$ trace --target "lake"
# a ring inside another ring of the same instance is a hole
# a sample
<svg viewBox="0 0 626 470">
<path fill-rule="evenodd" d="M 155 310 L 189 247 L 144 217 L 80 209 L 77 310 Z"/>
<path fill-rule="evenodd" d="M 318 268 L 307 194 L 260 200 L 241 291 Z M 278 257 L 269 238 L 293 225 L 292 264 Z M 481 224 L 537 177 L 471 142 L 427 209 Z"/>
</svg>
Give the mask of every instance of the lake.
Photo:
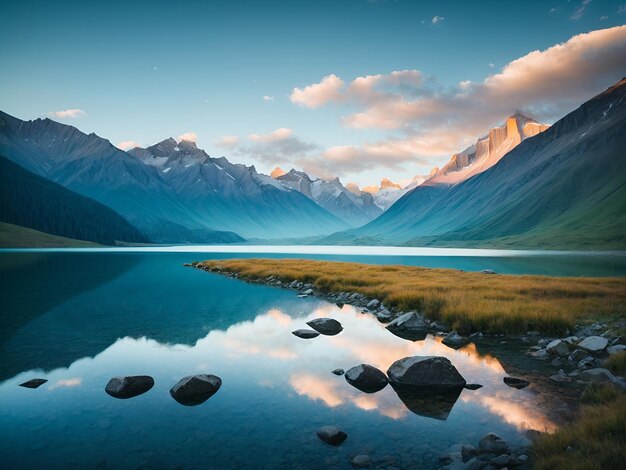
<svg viewBox="0 0 626 470">
<path fill-rule="evenodd" d="M 182 266 L 186 261 L 249 256 L 293 257 L 403 264 L 471 270 L 492 269 L 502 273 L 613 276 L 626 275 L 626 259 L 620 254 L 597 254 L 468 252 L 354 251 L 345 255 L 292 247 L 281 252 L 272 247 L 255 248 L 230 247 L 228 253 L 210 247 L 169 249 L 67 250 L 5 250 L 0 252 L 2 310 L 0 340 L 0 467 L 91 468 L 351 468 L 350 457 L 365 453 L 373 459 L 374 467 L 421 468 L 437 467 L 439 456 L 461 442 L 475 444 L 486 432 L 495 432 L 513 444 L 526 442 L 526 430 L 553 430 L 559 414 L 538 383 L 520 391 L 506 386 L 501 378 L 522 368 L 531 373 L 550 366 L 524 358 L 525 345 L 490 340 L 454 351 L 432 336 L 414 343 L 392 335 L 375 318 L 346 305 L 342 307 L 313 297 L 300 298 L 291 290 L 251 284 Z M 372 395 L 361 392 L 330 371 L 368 362 L 384 371 L 396 360 L 410 355 L 440 355 L 448 357 L 468 382 L 485 385 L 477 391 L 465 390 L 452 402 L 407 406 L 390 386 Z M 189 408 L 171 398 L 168 390 L 183 376 L 204 373 L 218 375 L 224 384 L 207 402 Z M 114 399 L 103 390 L 111 376 L 146 374 L 155 378 L 155 386 L 146 394 L 127 400 Z M 345 330 L 338 335 L 303 340 L 290 333 L 317 316 L 339 319 Z M 339 448 L 326 445 L 316 437 L 317 428 L 336 423 L 349 437 Z M 17 385 L 36 376 L 49 380 L 34 391 Z"/>
</svg>

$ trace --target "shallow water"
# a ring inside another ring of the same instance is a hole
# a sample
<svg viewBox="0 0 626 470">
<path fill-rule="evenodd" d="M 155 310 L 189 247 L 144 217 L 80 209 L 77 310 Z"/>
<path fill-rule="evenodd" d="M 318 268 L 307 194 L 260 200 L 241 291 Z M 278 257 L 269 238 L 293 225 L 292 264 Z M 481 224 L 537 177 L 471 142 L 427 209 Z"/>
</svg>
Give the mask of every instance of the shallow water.
<svg viewBox="0 0 626 470">
<path fill-rule="evenodd" d="M 457 443 L 476 443 L 485 433 L 494 431 L 512 443 L 523 443 L 525 429 L 549 430 L 554 427 L 544 400 L 534 385 L 519 391 L 501 383 L 506 371 L 497 354 L 485 354 L 473 344 L 455 352 L 432 337 L 414 343 L 391 335 L 374 317 L 315 298 L 297 298 L 295 291 L 250 284 L 185 267 L 181 263 L 228 254 L 93 252 L 2 252 L 0 258 L 2 308 L 0 338 L 0 467 L 84 468 L 98 466 L 105 468 L 234 468 L 350 468 L 350 456 L 367 452 L 378 466 L 392 465 L 403 468 L 437 466 L 438 457 Z M 485 385 L 477 391 L 464 390 L 456 401 L 409 409 L 390 386 L 375 394 L 362 393 L 329 371 L 367 362 L 385 371 L 394 360 L 411 355 L 445 355 L 468 381 Z M 223 379 L 223 387 L 205 403 L 194 407 L 182 406 L 170 397 L 169 390 L 183 375 L 213 373 Z M 115 375 L 152 375 L 157 383 L 148 393 L 128 400 L 115 400 L 103 391 L 108 380 Z M 345 328 L 338 336 L 302 340 L 289 333 L 314 317 L 335 317 Z M 337 449 L 322 443 L 315 435 L 316 428 L 328 424 L 340 425 L 348 434 L 348 440 Z M 49 381 L 34 391 L 16 385 L 36 376 Z M 370 262 L 389 262 L 383 257 L 369 257 Z"/>
</svg>

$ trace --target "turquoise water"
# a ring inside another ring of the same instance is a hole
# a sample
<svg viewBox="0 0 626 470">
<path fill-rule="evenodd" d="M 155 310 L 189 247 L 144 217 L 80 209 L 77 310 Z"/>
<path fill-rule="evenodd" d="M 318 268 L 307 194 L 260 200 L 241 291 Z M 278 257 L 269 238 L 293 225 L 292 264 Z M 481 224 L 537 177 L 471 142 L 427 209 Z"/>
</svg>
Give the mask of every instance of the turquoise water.
<svg viewBox="0 0 626 470">
<path fill-rule="evenodd" d="M 350 456 L 366 452 L 380 468 L 390 464 L 402 468 L 437 466 L 438 457 L 456 443 L 474 443 L 487 432 L 495 432 L 513 443 L 523 443 L 525 430 L 553 428 L 545 403 L 534 386 L 518 391 L 501 383 L 507 366 L 472 344 L 456 352 L 432 337 L 413 343 L 392 335 L 371 316 L 315 298 L 298 298 L 293 291 L 245 283 L 182 266 L 182 262 L 235 255 L 181 252 L 0 252 L 2 307 L 0 337 L 0 467 L 5 468 L 208 468 L 350 468 Z M 463 391 L 445 420 L 429 418 L 429 409 L 409 410 L 389 386 L 375 394 L 363 394 L 329 371 L 368 362 L 384 371 L 394 360 L 411 355 L 446 355 L 468 381 L 485 385 L 478 391 Z M 573 275 L 623 274 L 623 262 L 601 264 L 577 259 L 549 267 L 537 257 L 511 258 L 467 257 L 432 257 L 428 260 L 402 256 L 352 255 L 341 259 L 385 263 L 404 263 L 472 269 L 490 268 L 502 272 L 552 272 Z M 215 374 L 223 379 L 223 387 L 203 405 L 184 408 L 170 397 L 168 389 L 183 376 L 199 373 Z M 156 386 L 144 395 L 127 400 L 116 400 L 103 392 L 107 381 L 115 375 L 153 375 Z M 323 316 L 338 319 L 345 328 L 338 336 L 302 340 L 290 334 L 310 319 Z M 349 435 L 347 441 L 337 449 L 322 443 L 315 435 L 316 428 L 328 424 L 340 425 Z M 36 376 L 49 380 L 37 390 L 22 388 L 17 385 Z M 335 255 L 316 255 L 320 258 L 340 259 Z"/>
</svg>

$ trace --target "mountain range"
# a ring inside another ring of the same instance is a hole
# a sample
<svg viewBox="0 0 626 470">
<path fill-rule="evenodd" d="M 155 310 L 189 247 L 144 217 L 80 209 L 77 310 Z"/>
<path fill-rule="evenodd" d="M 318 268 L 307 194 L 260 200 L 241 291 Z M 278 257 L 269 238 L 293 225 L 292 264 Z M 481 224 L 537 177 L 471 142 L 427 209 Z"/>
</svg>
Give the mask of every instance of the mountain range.
<svg viewBox="0 0 626 470">
<path fill-rule="evenodd" d="M 450 163 L 431 179 L 413 189 L 378 218 L 365 226 L 326 237 L 318 243 L 462 246 L 480 246 L 558 248 L 626 248 L 626 78 L 604 91 L 541 132 L 540 126 L 527 127 L 528 121 L 515 115 L 506 122 L 507 135 L 489 134 L 489 148 L 496 142 L 507 145 L 511 135 L 519 133 L 519 137 L 528 137 L 486 169 L 474 175 L 472 165 L 459 170 Z M 451 163 L 474 159 L 474 163 L 493 160 L 481 147 L 482 138 L 477 145 L 454 157 Z"/>
</svg>

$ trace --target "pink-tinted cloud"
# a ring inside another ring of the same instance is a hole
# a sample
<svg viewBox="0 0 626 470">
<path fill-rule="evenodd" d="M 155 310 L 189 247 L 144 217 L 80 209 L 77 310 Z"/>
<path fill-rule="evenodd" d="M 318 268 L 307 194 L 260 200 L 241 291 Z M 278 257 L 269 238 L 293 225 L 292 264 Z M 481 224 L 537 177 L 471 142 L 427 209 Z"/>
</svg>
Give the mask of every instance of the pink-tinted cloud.
<svg viewBox="0 0 626 470">
<path fill-rule="evenodd" d="M 142 147 L 140 143 L 133 140 L 126 140 L 128 141 L 123 141 L 117 144 L 117 147 L 121 149 L 126 151 L 127 150 L 138 147 Z"/>
<path fill-rule="evenodd" d="M 302 89 L 295 87 L 290 96 L 290 100 L 294 103 L 311 108 L 316 108 L 333 101 L 338 101 L 341 97 L 341 90 L 344 85 L 343 80 L 335 75 L 331 74 L 323 78 L 321 82 L 309 85 Z"/>
<path fill-rule="evenodd" d="M 77 109 L 71 109 L 56 111 L 48 113 L 48 117 L 49 116 L 53 118 L 64 119 L 75 119 L 86 116 L 87 113 L 84 110 L 75 108 Z"/>
<path fill-rule="evenodd" d="M 197 141 L 197 134 L 194 132 L 187 132 L 177 137 L 178 142 L 180 142 L 184 140 L 189 142 L 193 142 L 196 143 Z"/>
</svg>

